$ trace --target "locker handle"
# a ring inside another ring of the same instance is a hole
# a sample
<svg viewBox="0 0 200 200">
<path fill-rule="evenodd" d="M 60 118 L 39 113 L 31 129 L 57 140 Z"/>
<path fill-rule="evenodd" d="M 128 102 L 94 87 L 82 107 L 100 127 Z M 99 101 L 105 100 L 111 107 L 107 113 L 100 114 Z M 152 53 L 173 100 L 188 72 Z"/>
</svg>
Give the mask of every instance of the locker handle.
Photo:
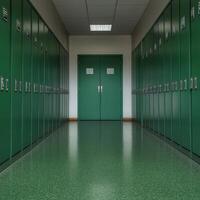
<svg viewBox="0 0 200 200">
<path fill-rule="evenodd" d="M 0 79 L 0 90 L 3 91 L 4 89 L 4 78 L 2 76 Z"/>
<path fill-rule="evenodd" d="M 188 87 L 187 80 L 186 78 L 184 81 L 184 88 L 186 91 Z"/>
<path fill-rule="evenodd" d="M 14 91 L 17 92 L 18 88 L 17 90 L 18 86 L 18 82 L 19 81 L 15 80 L 15 87 Z"/>
<path fill-rule="evenodd" d="M 19 91 L 22 92 L 22 83 L 23 82 L 19 81 Z"/>
<path fill-rule="evenodd" d="M 9 81 L 8 79 L 5 79 L 5 89 L 8 93 L 9 89 L 9 85 L 8 87 Z"/>
<path fill-rule="evenodd" d="M 3 6 L 2 11 L 3 17 L 2 17 L 5 22 L 8 22 L 8 10 L 4 7 Z"/>
<path fill-rule="evenodd" d="M 25 92 L 28 92 L 28 84 L 29 83 L 25 82 Z"/>
</svg>

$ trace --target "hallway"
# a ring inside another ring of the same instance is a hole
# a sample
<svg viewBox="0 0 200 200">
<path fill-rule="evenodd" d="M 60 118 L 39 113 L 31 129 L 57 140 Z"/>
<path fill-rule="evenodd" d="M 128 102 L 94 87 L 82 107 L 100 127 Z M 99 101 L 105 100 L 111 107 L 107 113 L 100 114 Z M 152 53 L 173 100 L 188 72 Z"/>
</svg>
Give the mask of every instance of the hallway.
<svg viewBox="0 0 200 200">
<path fill-rule="evenodd" d="M 0 200 L 62 200 L 66 199 L 73 200 L 139 200 L 195 200 L 200 199 L 200 192 L 199 188 L 200 182 L 200 166 L 146 130 L 141 129 L 139 125 L 130 123 L 114 122 L 83 122 L 72 122 L 63 126 L 29 153 L 20 159 L 0 174 Z"/>
</svg>

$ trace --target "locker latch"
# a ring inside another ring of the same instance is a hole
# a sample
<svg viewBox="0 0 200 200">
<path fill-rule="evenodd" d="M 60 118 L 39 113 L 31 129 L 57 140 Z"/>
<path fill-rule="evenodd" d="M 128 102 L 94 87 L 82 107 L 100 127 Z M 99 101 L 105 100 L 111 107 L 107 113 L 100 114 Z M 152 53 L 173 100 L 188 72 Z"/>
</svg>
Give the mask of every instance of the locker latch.
<svg viewBox="0 0 200 200">
<path fill-rule="evenodd" d="M 21 22 L 18 18 L 16 21 L 16 30 L 19 32 L 21 32 L 22 27 Z"/>
<path fill-rule="evenodd" d="M 184 90 L 187 90 L 188 88 L 188 82 L 186 78 L 184 81 Z"/>
<path fill-rule="evenodd" d="M 28 82 L 25 82 L 25 92 L 28 92 Z"/>
<path fill-rule="evenodd" d="M 194 89 L 198 89 L 198 78 L 196 76 L 194 79 Z"/>
<path fill-rule="evenodd" d="M 0 79 L 0 90 L 3 91 L 5 86 L 4 83 L 4 78 L 2 76 Z"/>
<path fill-rule="evenodd" d="M 198 15 L 200 15 L 200 0 L 198 3 Z"/>
<path fill-rule="evenodd" d="M 181 30 L 185 29 L 186 25 L 186 19 L 184 15 L 181 19 Z"/>
<path fill-rule="evenodd" d="M 17 92 L 18 90 L 18 82 L 15 78 L 15 86 L 14 91 Z"/>
<path fill-rule="evenodd" d="M 9 90 L 9 80 L 7 79 L 5 79 L 5 89 L 7 93 Z"/>
<path fill-rule="evenodd" d="M 194 5 L 191 9 L 191 15 L 192 19 L 195 19 L 195 9 Z"/>
<path fill-rule="evenodd" d="M 2 17 L 5 22 L 8 22 L 8 10 L 4 7 L 2 7 Z"/>
</svg>

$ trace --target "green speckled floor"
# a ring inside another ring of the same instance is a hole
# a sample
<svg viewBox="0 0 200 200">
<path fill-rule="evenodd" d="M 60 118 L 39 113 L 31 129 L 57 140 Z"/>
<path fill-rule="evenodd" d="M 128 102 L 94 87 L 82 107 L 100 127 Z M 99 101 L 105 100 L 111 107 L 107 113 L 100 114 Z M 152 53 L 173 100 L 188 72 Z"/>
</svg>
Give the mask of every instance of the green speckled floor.
<svg viewBox="0 0 200 200">
<path fill-rule="evenodd" d="M 143 130 L 139 126 L 130 123 L 110 122 L 80 122 L 79 124 L 75 123 L 71 123 L 63 127 L 38 146 L 31 152 L 11 166 L 0 175 L 0 200 L 200 200 L 200 166 L 176 150 L 157 138 Z"/>
</svg>

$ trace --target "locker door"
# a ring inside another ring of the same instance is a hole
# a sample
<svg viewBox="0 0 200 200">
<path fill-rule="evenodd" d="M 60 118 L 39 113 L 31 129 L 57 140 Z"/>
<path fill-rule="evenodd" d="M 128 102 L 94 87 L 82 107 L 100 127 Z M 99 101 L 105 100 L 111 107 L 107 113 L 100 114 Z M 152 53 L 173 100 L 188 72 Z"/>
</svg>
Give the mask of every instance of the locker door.
<svg viewBox="0 0 200 200">
<path fill-rule="evenodd" d="M 165 22 L 164 26 L 165 30 L 165 56 L 164 65 L 165 83 L 165 134 L 167 138 L 171 139 L 172 137 L 171 127 L 172 109 L 172 96 L 170 88 L 171 80 L 171 73 L 172 69 L 171 60 L 171 21 L 171 3 L 167 8 L 165 14 Z"/>
<path fill-rule="evenodd" d="M 0 72 L 0 94 L 1 98 L 0 111 L 1 109 L 0 116 L 0 131 L 1 129 L 0 138 L 0 163 L 1 163 L 9 159 L 10 155 L 10 148 L 11 134 L 10 130 L 11 124 L 11 118 L 10 111 L 11 103 L 10 82 L 11 84 L 10 78 L 11 74 L 10 73 L 10 1 L 8 0 L 6 1 L 0 0 L 1 17 L 0 18 L 0 31 L 1 35 L 0 40 L 1 47 L 0 48 L 0 67 L 1 65 Z"/>
<path fill-rule="evenodd" d="M 37 141 L 38 137 L 38 56 L 39 58 L 38 49 L 38 17 L 35 11 L 33 9 L 32 12 L 32 141 L 33 143 Z"/>
<path fill-rule="evenodd" d="M 173 109 L 172 116 L 172 135 L 173 139 L 176 143 L 180 144 L 181 141 L 180 136 L 180 91 L 179 87 L 180 79 L 180 39 L 179 20 L 179 0 L 173 0 L 172 3 L 172 49 L 172 81 L 171 85 L 172 89 L 172 111 Z"/>
<path fill-rule="evenodd" d="M 12 130 L 12 155 L 14 155 L 20 151 L 22 150 L 22 1 L 20 0 L 15 0 L 17 1 L 12 1 L 12 14 L 11 45 L 11 58 L 12 80 Z"/>
<path fill-rule="evenodd" d="M 188 84 L 190 76 L 190 1 L 188 0 L 181 0 L 180 3 L 180 46 L 181 52 L 180 50 L 181 66 L 181 79 L 180 83 L 181 97 L 181 127 L 180 131 L 181 135 L 181 145 L 186 148 L 190 150 L 191 150 L 191 137 L 190 126 L 191 122 L 190 117 L 190 104 L 191 106 L 190 97 L 190 92 L 188 86 Z"/>
<path fill-rule="evenodd" d="M 39 107 L 38 112 L 39 120 L 38 118 L 39 126 L 39 138 L 43 137 L 44 133 L 44 96 L 43 92 L 44 78 L 44 51 L 45 53 L 44 46 L 43 38 L 44 34 L 44 24 L 40 18 L 39 23 L 39 46 L 40 44 L 39 51 L 39 64 L 38 62 L 39 70 L 39 85 L 38 83 L 39 89 Z"/>
<path fill-rule="evenodd" d="M 152 29 L 150 33 L 151 35 L 151 43 L 150 47 L 151 51 L 150 56 L 150 67 L 149 72 L 150 70 L 149 74 L 150 80 L 150 90 L 149 88 L 150 92 L 150 128 L 153 129 L 154 125 L 154 102 L 153 104 L 154 100 L 153 87 L 153 74 L 154 76 L 153 67 L 153 31 Z"/>
<path fill-rule="evenodd" d="M 199 43 L 200 29 L 199 2 L 198 0 L 192 0 L 191 11 L 191 62 L 191 78 L 190 85 L 192 93 L 192 150 L 195 154 L 200 155 L 200 128 L 199 124 L 200 114 L 200 108 L 199 104 L 200 96 L 199 84 L 200 72 L 200 67 L 199 69 L 200 63 L 200 47 Z"/>
<path fill-rule="evenodd" d="M 164 71 L 163 58 L 164 44 L 163 40 L 164 26 L 164 18 L 165 17 L 161 16 L 159 22 L 159 88 L 158 86 L 159 90 L 159 133 L 163 135 L 164 133 L 164 114 L 165 116 L 164 109 L 164 89 Z"/>
<path fill-rule="evenodd" d="M 22 78 L 23 78 L 24 91 L 23 92 L 23 146 L 24 148 L 30 145 L 31 143 L 31 129 L 30 131 L 31 123 L 31 55 L 31 7 L 27 0 L 23 0 L 23 48 L 22 61 L 22 65 L 23 69 L 22 70 L 23 74 Z"/>
<path fill-rule="evenodd" d="M 159 75 L 158 70 L 159 70 L 158 53 L 158 24 L 157 22 L 154 26 L 154 70 L 153 68 L 154 76 L 154 82 L 153 80 L 154 84 L 154 131 L 159 132 L 159 100 L 158 89 L 159 81 L 158 83 Z"/>
<path fill-rule="evenodd" d="M 45 112 L 45 135 L 47 135 L 49 130 L 49 118 L 48 114 L 49 110 L 49 98 L 48 89 L 49 73 L 49 45 L 48 38 L 49 32 L 48 34 L 48 29 L 45 25 L 45 34 L 44 38 L 45 42 L 45 86 L 44 91 L 45 95 L 44 100 L 45 98 L 45 103 L 44 107 L 45 111 L 44 114 Z"/>
</svg>

